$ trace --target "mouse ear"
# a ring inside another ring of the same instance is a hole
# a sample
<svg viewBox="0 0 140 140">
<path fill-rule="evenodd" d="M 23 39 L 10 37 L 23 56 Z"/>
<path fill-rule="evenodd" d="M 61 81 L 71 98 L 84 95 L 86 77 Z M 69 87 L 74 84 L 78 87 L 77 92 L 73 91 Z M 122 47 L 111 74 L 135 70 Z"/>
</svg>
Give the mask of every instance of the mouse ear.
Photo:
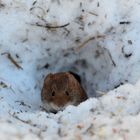
<svg viewBox="0 0 140 140">
<path fill-rule="evenodd" d="M 48 79 L 52 78 L 53 74 L 52 73 L 48 74 L 45 78 L 44 81 L 46 80 L 50 80 Z"/>
<path fill-rule="evenodd" d="M 73 75 L 76 80 L 80 83 L 81 83 L 81 79 L 79 75 L 71 71 L 68 72 L 72 75 Z"/>
<path fill-rule="evenodd" d="M 76 76 L 75 78 L 75 74 L 74 76 L 72 73 L 68 72 L 66 73 L 68 77 L 71 82 L 77 84 L 75 83 L 79 83 L 80 85 L 79 78 L 78 80 Z"/>
</svg>

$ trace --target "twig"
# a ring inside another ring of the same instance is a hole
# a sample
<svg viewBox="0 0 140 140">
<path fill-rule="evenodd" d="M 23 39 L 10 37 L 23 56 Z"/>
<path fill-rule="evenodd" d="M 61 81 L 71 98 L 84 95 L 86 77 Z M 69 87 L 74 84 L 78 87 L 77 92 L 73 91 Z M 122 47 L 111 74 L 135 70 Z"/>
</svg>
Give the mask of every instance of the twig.
<svg viewBox="0 0 140 140">
<path fill-rule="evenodd" d="M 105 48 L 108 53 L 109 56 L 111 60 L 114 67 L 116 67 L 116 64 L 113 59 L 112 56 L 107 48 Z"/>
<path fill-rule="evenodd" d="M 76 47 L 76 51 L 80 50 L 81 48 L 85 47 L 86 44 L 90 41 L 100 38 L 104 38 L 106 36 L 104 35 L 99 35 L 95 37 L 92 37 L 83 42 L 77 49 Z M 108 53 L 113 65 L 114 65 L 115 68 L 116 66 L 116 64 L 112 58 L 112 57 L 109 51 L 108 50 L 109 49 L 104 48 L 108 51 Z"/>
<path fill-rule="evenodd" d="M 29 125 L 33 126 L 35 126 L 31 124 L 30 121 L 26 121 L 21 119 L 17 116 L 13 114 L 12 116 L 16 119 L 20 121 Z"/>
<path fill-rule="evenodd" d="M 128 21 L 121 21 L 120 24 L 130 24 L 132 22 Z"/>
<path fill-rule="evenodd" d="M 23 69 L 16 61 L 11 55 L 10 53 L 4 53 L 1 55 L 7 54 L 7 57 L 18 69 L 22 69 L 23 71 Z"/>
<path fill-rule="evenodd" d="M 53 29 L 59 28 L 63 28 L 69 25 L 71 23 L 68 23 L 63 25 L 57 26 L 47 25 L 49 24 L 43 25 L 38 23 L 38 22 L 35 24 L 30 24 L 32 25 L 40 27 L 49 28 L 47 29 L 55 28 Z"/>
<path fill-rule="evenodd" d="M 88 13 L 95 16 L 98 16 L 96 13 L 90 12 Z"/>
<path fill-rule="evenodd" d="M 14 88 L 13 90 L 12 85 L 6 83 L 8 82 L 4 79 L 0 77 L 1 83 L 2 81 L 5 85 L 6 86 L 8 87 L 4 87 L 9 89 L 14 93 L 15 93 Z"/>
<path fill-rule="evenodd" d="M 7 56 L 10 61 L 19 69 L 22 69 L 23 71 L 23 69 L 14 59 L 11 55 L 12 54 L 8 53 Z"/>
<path fill-rule="evenodd" d="M 37 0 L 33 2 L 32 5 L 35 5 L 37 2 Z"/>
<path fill-rule="evenodd" d="M 22 119 L 15 115 L 15 113 L 11 114 L 9 111 L 9 114 L 14 118 L 22 122 L 23 123 L 24 123 L 30 126 L 38 128 L 36 124 L 32 124 L 31 121 L 32 120 L 25 121 L 27 120 L 22 120 Z"/>
<path fill-rule="evenodd" d="M 22 101 L 14 101 L 17 103 L 21 103 L 19 105 L 25 106 L 29 108 L 31 108 L 31 106 L 26 104 Z"/>
<path fill-rule="evenodd" d="M 35 10 L 33 9 L 38 9 L 42 10 L 43 14 L 45 14 L 46 13 L 44 9 L 43 8 L 38 6 L 39 7 L 31 7 L 30 10 L 31 11 Z"/>
<path fill-rule="evenodd" d="M 96 39 L 100 38 L 104 38 L 106 36 L 104 35 L 99 35 L 95 37 L 95 36 L 89 38 L 82 43 L 76 50 L 78 50 L 82 48 L 89 42 Z"/>
</svg>

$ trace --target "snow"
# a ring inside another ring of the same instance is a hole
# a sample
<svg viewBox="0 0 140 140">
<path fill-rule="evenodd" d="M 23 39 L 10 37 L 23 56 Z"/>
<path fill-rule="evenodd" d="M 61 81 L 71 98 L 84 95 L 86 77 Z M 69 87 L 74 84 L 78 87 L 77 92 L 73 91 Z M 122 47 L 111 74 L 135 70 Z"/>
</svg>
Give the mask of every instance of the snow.
<svg viewBox="0 0 140 140">
<path fill-rule="evenodd" d="M 0 124 L 0 139 L 5 140 L 31 140 L 29 139 L 40 140 L 67 139 L 71 140 L 75 139 L 80 140 L 100 140 L 104 139 L 111 140 L 139 140 L 140 106 L 140 98 L 139 94 L 140 90 L 140 62 L 139 47 L 140 41 L 139 37 L 140 31 L 140 5 L 139 0 L 110 0 L 75 0 L 23 0 L 1 0 L 0 3 Z M 59 72 L 70 70 L 79 74 L 82 79 L 82 84 L 87 92 L 89 99 L 78 106 L 69 106 L 63 111 L 61 111 L 56 114 L 48 113 L 43 110 L 40 95 L 44 77 L 49 73 Z M 52 26 L 58 26 L 67 25 L 60 28 L 46 28 L 45 25 Z M 15 60 L 18 66 L 12 61 Z M 123 25 L 121 22 L 125 22 Z"/>
</svg>

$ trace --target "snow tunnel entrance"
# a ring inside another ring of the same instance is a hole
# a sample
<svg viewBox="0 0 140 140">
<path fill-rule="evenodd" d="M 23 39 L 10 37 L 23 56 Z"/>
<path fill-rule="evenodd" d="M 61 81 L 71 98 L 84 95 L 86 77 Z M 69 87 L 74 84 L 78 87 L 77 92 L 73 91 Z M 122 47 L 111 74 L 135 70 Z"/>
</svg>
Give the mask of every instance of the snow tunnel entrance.
<svg viewBox="0 0 140 140">
<path fill-rule="evenodd" d="M 58 72 L 71 71 L 79 75 L 81 79 L 81 82 L 89 97 L 96 96 L 98 96 L 96 91 L 105 91 L 105 92 L 115 87 L 112 86 L 109 81 L 110 77 L 110 74 L 112 70 L 115 66 L 115 64 L 113 61 L 110 53 L 109 50 L 108 50 L 97 43 L 94 43 L 92 42 L 87 44 L 90 44 L 85 46 L 85 47 L 78 49 L 78 50 L 74 48 L 60 49 L 61 48 L 51 51 L 54 53 L 49 52 L 49 55 L 43 60 L 49 60 L 49 67 L 47 67 L 47 72 L 45 71 L 43 72 L 44 76 L 49 73 L 54 73 Z"/>
</svg>

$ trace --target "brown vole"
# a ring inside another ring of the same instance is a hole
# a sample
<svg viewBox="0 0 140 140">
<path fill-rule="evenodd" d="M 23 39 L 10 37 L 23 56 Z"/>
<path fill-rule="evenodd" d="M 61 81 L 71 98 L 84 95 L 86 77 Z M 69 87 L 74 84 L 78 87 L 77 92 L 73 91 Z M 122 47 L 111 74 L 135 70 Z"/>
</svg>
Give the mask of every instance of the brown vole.
<svg viewBox="0 0 140 140">
<path fill-rule="evenodd" d="M 80 84 L 77 80 L 71 73 L 67 72 L 60 72 L 62 73 L 50 74 L 45 78 L 44 83 L 41 94 L 41 98 L 44 104 L 44 106 L 47 111 L 56 112 L 60 110 L 63 110 L 66 106 L 71 105 L 77 105 L 81 102 L 87 99 L 87 97 L 86 93 Z"/>
</svg>

